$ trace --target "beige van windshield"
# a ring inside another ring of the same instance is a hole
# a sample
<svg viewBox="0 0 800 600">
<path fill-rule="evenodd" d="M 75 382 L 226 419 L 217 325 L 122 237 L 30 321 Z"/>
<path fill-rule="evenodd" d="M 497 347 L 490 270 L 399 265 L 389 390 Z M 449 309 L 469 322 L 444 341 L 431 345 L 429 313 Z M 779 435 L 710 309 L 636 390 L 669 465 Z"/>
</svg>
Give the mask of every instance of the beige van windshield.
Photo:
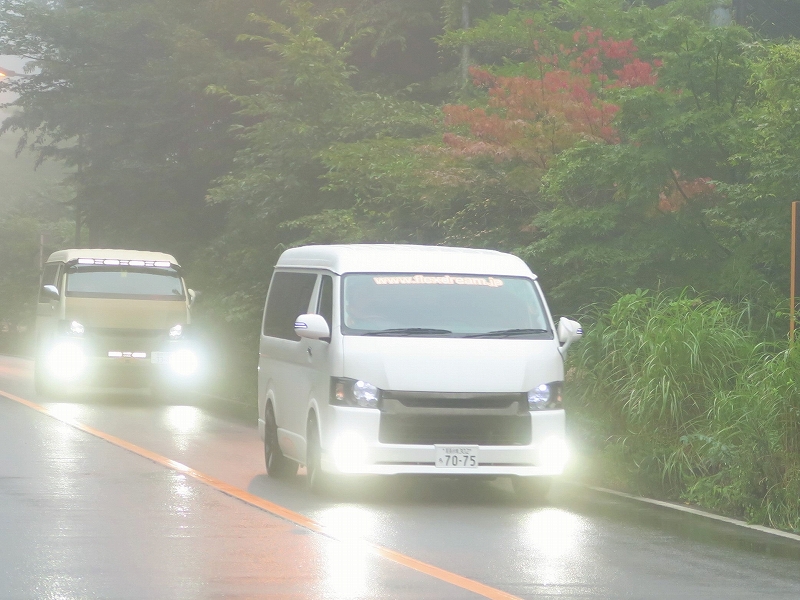
<svg viewBox="0 0 800 600">
<path fill-rule="evenodd" d="M 184 301 L 186 296 L 180 274 L 172 268 L 138 268 L 118 266 L 113 267 L 74 265 L 67 270 L 66 297 L 131 299 L 150 300 L 167 300 Z"/>
</svg>

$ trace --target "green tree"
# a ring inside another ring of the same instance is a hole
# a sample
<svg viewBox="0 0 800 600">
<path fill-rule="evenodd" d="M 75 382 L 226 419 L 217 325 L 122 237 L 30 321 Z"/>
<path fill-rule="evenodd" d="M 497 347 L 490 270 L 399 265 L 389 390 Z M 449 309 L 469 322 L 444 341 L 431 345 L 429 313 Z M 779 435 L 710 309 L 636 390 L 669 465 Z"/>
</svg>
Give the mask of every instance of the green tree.
<svg viewBox="0 0 800 600">
<path fill-rule="evenodd" d="M 233 108 L 225 99 L 203 93 L 210 83 L 243 82 L 260 63 L 247 64 L 223 54 L 232 11 L 243 25 L 248 3 L 150 0 L 140 2 L 67 0 L 53 4 L 10 2 L 0 25 L 1 53 L 28 57 L 32 71 L 28 77 L 11 79 L 4 85 L 20 95 L 13 104 L 21 110 L 5 120 L 0 133 L 20 132 L 20 145 L 36 152 L 40 161 L 56 159 L 72 170 L 71 183 L 76 195 L 71 204 L 78 233 L 82 221 L 88 225 L 89 244 L 161 248 L 184 256 L 214 234 L 218 215 L 206 208 L 205 195 L 210 181 L 228 170 L 236 145 L 228 134 Z M 219 29 L 215 19 L 222 17 Z"/>
<path fill-rule="evenodd" d="M 731 159 L 748 149 L 749 132 L 742 125 L 743 115 L 752 98 L 748 85 L 750 75 L 745 47 L 751 39 L 746 31 L 735 26 L 715 29 L 689 19 L 674 19 L 649 39 L 650 47 L 663 61 L 657 85 L 628 90 L 621 94 L 615 122 L 620 134 L 620 144 L 583 143 L 565 152 L 546 176 L 548 207 L 533 220 L 543 237 L 528 248 L 526 255 L 536 262 L 559 268 L 557 294 L 581 304 L 592 300 L 592 288 L 607 287 L 629 290 L 641 287 L 688 286 L 730 292 L 736 278 L 725 270 L 737 266 L 743 233 L 726 216 L 732 209 L 728 198 L 718 190 L 722 184 L 736 183 L 748 175 L 741 169 L 732 168 Z"/>
<path fill-rule="evenodd" d="M 800 158 L 800 147 L 795 136 L 800 132 L 797 95 L 800 72 L 800 45 L 794 41 L 789 43 L 752 47 L 750 67 L 755 100 L 742 115 L 740 126 L 750 136 L 746 146 L 731 156 L 729 168 L 740 176 L 728 184 L 719 187 L 727 199 L 726 205 L 713 211 L 711 215 L 735 237 L 743 273 L 739 276 L 767 280 L 777 286 L 784 296 L 788 294 L 790 226 L 790 203 L 800 198 L 800 181 L 797 176 L 797 163 Z"/>
<path fill-rule="evenodd" d="M 260 48 L 274 68 L 256 83 L 254 92 L 242 95 L 221 86 L 214 90 L 217 96 L 238 106 L 239 125 L 235 130 L 241 145 L 230 173 L 220 178 L 207 195 L 213 207 L 221 207 L 227 216 L 224 233 L 208 248 L 203 266 L 197 271 L 201 286 L 216 290 L 205 306 L 228 319 L 230 334 L 241 342 L 242 356 L 252 356 L 252 347 L 273 264 L 284 247 L 306 241 L 363 240 L 370 228 L 353 210 L 359 199 L 328 186 L 325 156 L 334 145 L 395 135 L 402 131 L 414 136 L 430 130 L 432 114 L 416 103 L 355 89 L 349 82 L 355 70 L 347 62 L 352 44 L 335 45 L 319 34 L 337 15 L 317 14 L 309 2 L 285 4 L 289 13 L 280 21 L 264 16 L 252 16 L 252 23 L 262 31 L 241 36 L 239 42 Z"/>
<path fill-rule="evenodd" d="M 5 206 L 0 214 L 0 283 L 0 352 L 23 353 L 29 350 L 30 334 L 34 323 L 36 297 L 39 279 L 39 263 L 42 258 L 46 259 L 50 252 L 62 247 L 71 235 L 72 229 L 63 204 L 56 200 L 39 196 L 27 196 L 13 204 Z"/>
</svg>

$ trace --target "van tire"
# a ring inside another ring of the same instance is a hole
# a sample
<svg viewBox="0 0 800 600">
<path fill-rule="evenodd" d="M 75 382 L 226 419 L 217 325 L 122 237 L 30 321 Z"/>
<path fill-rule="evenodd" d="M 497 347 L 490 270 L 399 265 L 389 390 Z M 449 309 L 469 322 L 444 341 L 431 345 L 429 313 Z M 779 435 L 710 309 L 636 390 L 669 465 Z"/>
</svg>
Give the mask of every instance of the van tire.
<svg viewBox="0 0 800 600">
<path fill-rule="evenodd" d="M 332 490 L 332 476 L 321 469 L 321 447 L 318 429 L 316 422 L 313 418 L 309 420 L 307 436 L 306 481 L 307 488 L 314 494 L 322 496 L 329 495 Z"/>
<path fill-rule="evenodd" d="M 264 446 L 265 464 L 268 476 L 278 479 L 285 479 L 293 477 L 297 472 L 299 466 L 297 462 L 287 458 L 283 454 L 280 448 L 277 435 L 277 426 L 272 407 L 268 405 L 265 412 L 265 429 Z"/>
<path fill-rule="evenodd" d="M 516 496 L 519 500 L 540 503 L 546 502 L 551 487 L 553 482 L 553 478 L 544 476 L 512 476 L 512 486 Z"/>
</svg>

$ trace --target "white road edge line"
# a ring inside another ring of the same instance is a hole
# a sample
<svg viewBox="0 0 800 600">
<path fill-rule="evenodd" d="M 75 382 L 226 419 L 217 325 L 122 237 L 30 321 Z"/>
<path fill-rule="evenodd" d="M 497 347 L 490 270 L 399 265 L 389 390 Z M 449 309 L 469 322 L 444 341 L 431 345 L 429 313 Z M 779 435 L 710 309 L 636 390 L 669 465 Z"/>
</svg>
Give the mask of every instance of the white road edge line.
<svg viewBox="0 0 800 600">
<path fill-rule="evenodd" d="M 758 532 L 780 537 L 800 543 L 800 535 L 760 525 L 751 524 L 744 521 L 719 515 L 695 508 L 669 502 L 652 499 L 610 489 L 582 484 L 577 482 L 570 482 L 570 483 L 596 492 L 608 494 L 626 499 L 674 510 L 714 520 L 728 524 Z"/>
</svg>

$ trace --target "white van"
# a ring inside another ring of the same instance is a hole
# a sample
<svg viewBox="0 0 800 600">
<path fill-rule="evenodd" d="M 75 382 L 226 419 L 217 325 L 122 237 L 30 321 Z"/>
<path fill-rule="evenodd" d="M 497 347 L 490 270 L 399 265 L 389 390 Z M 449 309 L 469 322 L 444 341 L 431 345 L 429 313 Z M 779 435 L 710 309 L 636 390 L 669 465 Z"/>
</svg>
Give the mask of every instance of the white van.
<svg viewBox="0 0 800 600">
<path fill-rule="evenodd" d="M 562 473 L 567 457 L 562 391 L 565 351 L 583 333 L 577 322 L 562 318 L 556 329 L 534 274 L 521 259 L 498 251 L 406 245 L 303 246 L 285 251 L 276 265 L 268 293 L 261 332 L 258 374 L 259 430 L 264 443 L 268 474 L 275 477 L 295 475 L 299 464 L 306 464 L 308 486 L 315 491 L 327 490 L 338 477 L 345 474 L 413 474 L 511 476 L 516 490 L 522 495 L 542 495 L 553 476 Z"/>
</svg>

